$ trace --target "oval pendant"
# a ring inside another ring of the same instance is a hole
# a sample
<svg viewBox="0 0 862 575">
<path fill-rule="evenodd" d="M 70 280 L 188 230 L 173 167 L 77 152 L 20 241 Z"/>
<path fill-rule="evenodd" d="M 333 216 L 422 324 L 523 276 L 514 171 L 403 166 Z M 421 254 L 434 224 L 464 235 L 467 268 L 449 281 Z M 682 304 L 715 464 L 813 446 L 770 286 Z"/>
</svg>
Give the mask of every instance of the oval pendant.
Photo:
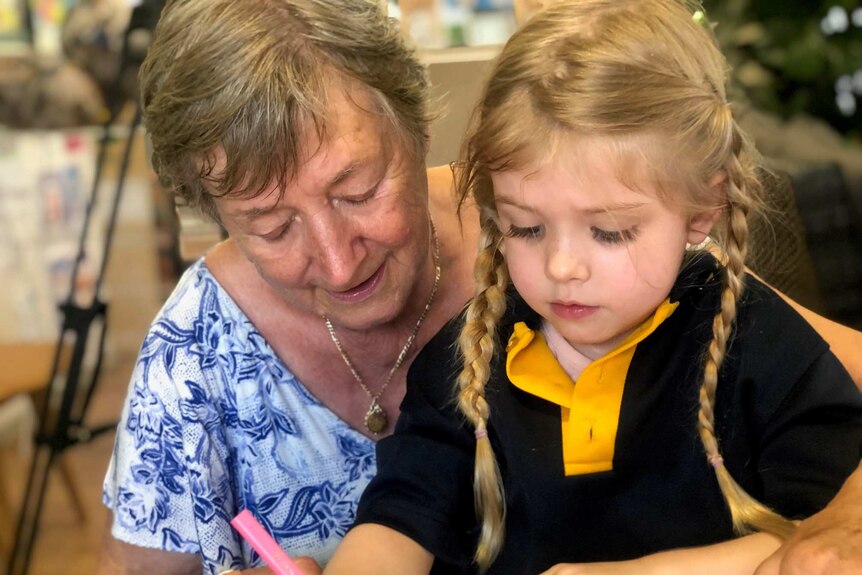
<svg viewBox="0 0 862 575">
<path fill-rule="evenodd" d="M 373 400 L 369 407 L 364 420 L 365 425 L 368 430 L 375 435 L 380 433 L 386 429 L 388 425 L 388 417 L 386 413 L 376 400 Z"/>
</svg>

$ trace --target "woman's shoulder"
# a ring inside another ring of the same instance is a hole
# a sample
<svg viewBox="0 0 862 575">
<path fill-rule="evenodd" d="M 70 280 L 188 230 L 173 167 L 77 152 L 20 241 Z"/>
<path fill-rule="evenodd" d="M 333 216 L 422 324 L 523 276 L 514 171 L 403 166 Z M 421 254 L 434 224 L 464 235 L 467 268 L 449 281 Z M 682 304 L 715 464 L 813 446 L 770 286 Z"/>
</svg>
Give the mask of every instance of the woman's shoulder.
<svg viewBox="0 0 862 575">
<path fill-rule="evenodd" d="M 205 372 L 222 373 L 223 369 L 214 369 L 228 360 L 233 369 L 241 369 L 239 360 L 269 363 L 274 363 L 273 353 L 265 340 L 208 269 L 204 258 L 193 263 L 184 273 L 151 324 L 140 349 L 137 362 L 142 370 L 142 376 L 153 373 L 153 368 L 170 379 L 179 374 L 188 376 Z"/>
<path fill-rule="evenodd" d="M 207 261 L 202 257 L 194 262 L 185 270 L 155 318 L 153 325 L 164 322 L 168 322 L 185 327 L 189 327 L 206 315 L 216 313 L 233 321 L 244 320 L 243 315 L 219 281 L 210 271 Z"/>
<path fill-rule="evenodd" d="M 462 203 L 459 197 L 454 170 L 448 165 L 428 168 L 426 172 L 427 176 L 429 201 L 435 220 L 440 220 L 437 225 L 444 225 L 448 222 L 456 223 L 463 228 L 462 233 L 468 233 L 472 230 L 478 233 L 478 212 L 473 201 L 468 199 Z"/>
<path fill-rule="evenodd" d="M 450 165 L 443 165 L 441 166 L 435 166 L 427 168 L 426 171 L 428 180 L 429 192 L 431 196 L 450 194 L 454 194 L 454 174 Z"/>
<path fill-rule="evenodd" d="M 167 320 L 182 323 L 189 323 L 200 308 L 208 299 L 217 298 L 223 290 L 216 279 L 210 272 L 203 257 L 194 262 L 183 272 L 174 288 L 166 300 L 156 317 L 154 323 Z"/>
</svg>

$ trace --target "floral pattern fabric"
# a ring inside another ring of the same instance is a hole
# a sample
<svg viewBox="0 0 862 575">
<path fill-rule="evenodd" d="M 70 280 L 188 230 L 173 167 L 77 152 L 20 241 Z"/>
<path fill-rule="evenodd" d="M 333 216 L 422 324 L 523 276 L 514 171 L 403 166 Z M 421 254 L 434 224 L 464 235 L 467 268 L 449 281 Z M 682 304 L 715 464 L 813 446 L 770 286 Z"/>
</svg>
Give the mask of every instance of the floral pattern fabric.
<svg viewBox="0 0 862 575">
<path fill-rule="evenodd" d="M 324 565 L 353 521 L 359 497 L 376 470 L 374 442 L 351 428 L 309 393 L 271 349 L 265 340 L 200 260 L 188 270 L 150 328 L 140 352 L 118 429 L 114 450 L 103 489 L 103 501 L 114 513 L 112 532 L 117 539 L 143 547 L 199 554 L 206 574 L 261 565 L 259 558 L 230 527 L 229 520 L 244 508 L 252 511 L 284 549 L 294 555 L 310 555 Z"/>
</svg>

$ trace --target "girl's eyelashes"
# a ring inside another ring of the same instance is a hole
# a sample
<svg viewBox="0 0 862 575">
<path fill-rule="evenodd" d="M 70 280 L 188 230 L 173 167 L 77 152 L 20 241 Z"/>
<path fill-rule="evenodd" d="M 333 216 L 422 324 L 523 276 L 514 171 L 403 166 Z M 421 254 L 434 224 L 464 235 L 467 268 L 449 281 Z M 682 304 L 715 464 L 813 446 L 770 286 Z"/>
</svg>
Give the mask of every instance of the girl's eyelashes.
<svg viewBox="0 0 862 575">
<path fill-rule="evenodd" d="M 601 243 L 612 245 L 627 243 L 635 240 L 639 232 L 639 227 L 635 226 L 622 230 L 605 230 L 594 226 L 590 228 L 592 236 L 595 240 Z M 540 239 L 544 234 L 544 226 L 540 225 L 527 227 L 522 227 L 511 225 L 505 233 L 505 237 L 516 238 L 520 238 L 534 240 Z"/>
<path fill-rule="evenodd" d="M 594 226 L 590 228 L 593 237 L 597 242 L 613 245 L 631 242 L 636 238 L 639 232 L 638 226 L 634 226 L 630 228 L 622 230 L 604 230 Z"/>
<path fill-rule="evenodd" d="M 543 231 L 543 226 L 519 227 L 511 224 L 505 235 L 511 238 L 515 238 L 538 239 L 541 235 Z"/>
</svg>

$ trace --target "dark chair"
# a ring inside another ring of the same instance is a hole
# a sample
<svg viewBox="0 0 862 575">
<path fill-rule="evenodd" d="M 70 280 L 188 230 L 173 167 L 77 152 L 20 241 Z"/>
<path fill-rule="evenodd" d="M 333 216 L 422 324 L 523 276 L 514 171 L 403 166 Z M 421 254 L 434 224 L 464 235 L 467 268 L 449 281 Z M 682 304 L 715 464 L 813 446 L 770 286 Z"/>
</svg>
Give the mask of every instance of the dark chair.
<svg viewBox="0 0 862 575">
<path fill-rule="evenodd" d="M 862 208 L 852 197 L 840 166 L 831 164 L 801 171 L 793 175 L 793 188 L 798 211 L 804 225 L 808 248 L 816 272 L 823 303 L 822 314 L 838 322 L 862 330 Z"/>
<path fill-rule="evenodd" d="M 802 305 L 818 313 L 824 313 L 825 307 L 815 267 L 808 249 L 805 226 L 799 212 L 789 175 L 763 173 L 764 193 L 767 212 L 753 221 L 751 228 L 751 250 L 748 262 L 750 268 L 768 283 Z"/>
</svg>

